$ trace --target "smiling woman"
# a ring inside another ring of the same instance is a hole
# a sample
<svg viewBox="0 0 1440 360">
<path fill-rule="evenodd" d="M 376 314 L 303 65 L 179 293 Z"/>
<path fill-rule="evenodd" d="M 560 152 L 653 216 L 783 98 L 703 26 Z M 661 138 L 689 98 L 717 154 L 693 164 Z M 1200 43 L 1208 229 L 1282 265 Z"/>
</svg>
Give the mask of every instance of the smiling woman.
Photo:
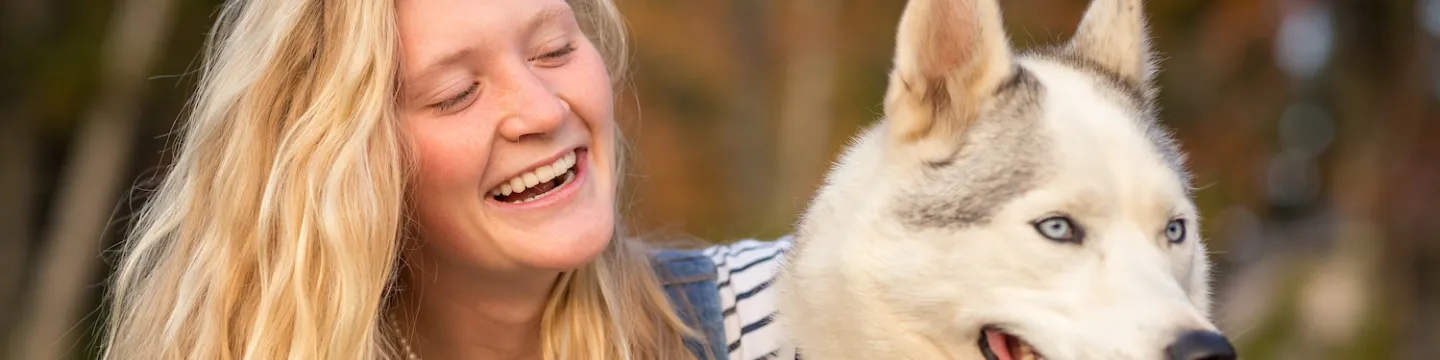
<svg viewBox="0 0 1440 360">
<path fill-rule="evenodd" d="M 619 235 L 615 199 L 619 170 L 612 74 L 624 74 L 624 37 L 618 13 L 610 0 L 398 0 L 394 3 L 366 1 L 234 0 L 225 5 L 209 42 L 200 84 L 173 166 L 133 227 L 111 288 L 112 308 L 105 339 L 107 359 L 342 358 L 666 359 L 771 357 L 792 351 L 769 323 L 773 308 L 766 290 L 790 241 L 754 242 L 690 251 L 651 251 Z"/>
</svg>

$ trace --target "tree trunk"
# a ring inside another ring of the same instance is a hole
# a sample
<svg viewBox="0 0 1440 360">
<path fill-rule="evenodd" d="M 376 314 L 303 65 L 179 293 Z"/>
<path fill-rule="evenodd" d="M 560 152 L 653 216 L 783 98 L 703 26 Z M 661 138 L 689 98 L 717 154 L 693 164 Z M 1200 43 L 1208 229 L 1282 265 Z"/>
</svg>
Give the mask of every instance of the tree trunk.
<svg viewBox="0 0 1440 360">
<path fill-rule="evenodd" d="M 732 5 L 727 24 L 732 31 L 731 40 L 734 78 L 728 82 L 726 115 L 718 125 L 720 146 L 725 156 L 721 157 L 727 186 L 724 198 L 727 212 L 742 227 L 755 224 L 765 212 L 756 210 L 764 205 L 763 199 L 770 199 L 773 189 L 766 176 L 773 152 L 769 150 L 771 132 L 767 122 L 769 92 L 767 74 L 768 55 L 766 39 L 770 2 L 766 0 L 735 0 Z"/>
<path fill-rule="evenodd" d="M 58 359 L 72 349 L 77 335 L 70 330 L 79 326 L 88 310 L 82 307 L 92 298 L 101 252 L 107 247 L 103 240 L 120 190 L 124 187 L 139 118 L 147 76 L 156 55 L 160 54 L 167 30 L 172 23 L 172 0 L 128 0 L 118 4 L 104 46 L 100 83 L 102 87 L 95 104 L 81 120 L 71 153 L 61 177 L 55 205 L 49 215 L 50 225 L 44 234 L 43 251 L 38 259 L 35 286 L 29 297 L 20 326 L 12 338 L 11 359 Z"/>
<path fill-rule="evenodd" d="M 1424 141 L 1436 135 L 1425 131 L 1434 121 L 1432 99 L 1427 96 L 1422 56 L 1417 50 L 1424 44 L 1416 25 L 1418 6 L 1414 0 L 1338 0 L 1336 12 L 1342 44 L 1341 61 L 1348 70 L 1337 84 L 1336 100 L 1352 114 L 1350 129 L 1339 129 L 1353 138 L 1369 140 L 1372 150 L 1360 152 L 1369 158 L 1355 157 L 1356 168 L 1337 171 L 1341 179 L 1352 181 L 1335 185 L 1335 201 L 1358 218 L 1363 218 L 1376 228 L 1372 235 L 1354 240 L 1377 243 L 1385 259 L 1376 266 L 1380 272 L 1373 297 L 1380 300 L 1371 312 L 1382 326 L 1372 326 L 1370 332 L 1397 336 L 1374 336 L 1367 347 L 1387 349 L 1393 359 L 1431 359 L 1439 351 L 1436 321 L 1440 317 L 1432 303 L 1436 292 L 1433 281 L 1425 281 L 1429 274 L 1420 273 L 1427 258 L 1436 258 L 1433 238 L 1417 237 L 1423 233 L 1412 226 L 1407 229 L 1406 219 L 1434 213 L 1425 209 L 1416 214 L 1407 213 L 1405 204 L 1421 199 L 1431 209 L 1436 193 L 1432 179 L 1428 184 L 1423 180 L 1438 171 L 1434 161 L 1411 158 L 1426 153 Z M 1369 359 L 1380 354 L 1354 353 Z M 1351 185 L 1358 183 L 1370 184 L 1362 189 Z"/>
<path fill-rule="evenodd" d="M 0 237 L 0 342 L 9 339 L 17 324 L 23 291 L 29 271 L 29 257 L 34 234 L 38 168 L 37 162 L 36 120 L 29 111 L 21 69 L 9 68 L 0 70 L 0 93 L 19 92 L 16 97 L 0 103 L 0 231 L 5 232 Z M 32 46 L 42 29 L 48 26 L 51 8 L 48 2 L 36 0 L 11 0 L 0 5 L 0 29 L 4 42 L 10 44 L 4 48 L 13 53 L 28 53 L 35 50 Z M 9 350 L 0 343 L 0 355 Z"/>
<path fill-rule="evenodd" d="M 790 0 L 788 6 L 785 51 L 785 74 L 777 146 L 779 150 L 775 184 L 780 185 L 771 208 L 773 217 L 793 218 L 807 203 L 809 194 L 813 191 L 812 184 L 818 184 L 828 164 L 829 141 L 835 119 L 833 112 L 836 95 L 836 73 L 838 57 L 835 40 L 841 13 L 841 2 L 834 0 Z"/>
<path fill-rule="evenodd" d="M 4 232 L 0 237 L 0 339 L 8 339 L 15 325 L 24 281 L 28 272 L 27 261 L 33 239 L 32 234 L 34 201 L 35 157 L 35 133 L 33 120 L 12 109 L 0 114 L 0 170 L 0 202 L 0 227 Z"/>
</svg>

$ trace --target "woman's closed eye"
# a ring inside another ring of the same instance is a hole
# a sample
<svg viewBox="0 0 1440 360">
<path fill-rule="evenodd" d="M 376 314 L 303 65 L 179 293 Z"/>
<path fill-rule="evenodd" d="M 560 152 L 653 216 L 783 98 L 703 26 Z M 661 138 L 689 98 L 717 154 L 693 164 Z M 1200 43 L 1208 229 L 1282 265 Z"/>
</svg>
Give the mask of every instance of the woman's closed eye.
<svg viewBox="0 0 1440 360">
<path fill-rule="evenodd" d="M 478 83 L 471 83 L 469 87 L 459 94 L 434 105 L 435 108 L 441 111 L 446 111 L 462 104 L 475 94 L 478 89 Z"/>
<path fill-rule="evenodd" d="M 573 43 L 565 43 L 561 48 L 542 54 L 529 60 L 534 61 L 538 61 L 542 66 L 553 67 L 563 65 L 565 60 L 576 50 L 577 50 Z"/>
<path fill-rule="evenodd" d="M 573 43 L 565 43 L 561 48 L 545 53 L 530 59 L 530 61 L 536 61 L 540 62 L 542 66 L 551 67 L 557 67 L 563 65 L 570 55 L 577 50 Z M 438 110 L 443 111 L 447 111 L 462 105 L 472 97 L 478 91 L 478 83 L 471 83 L 465 90 L 458 94 L 433 105 L 432 106 Z"/>
</svg>

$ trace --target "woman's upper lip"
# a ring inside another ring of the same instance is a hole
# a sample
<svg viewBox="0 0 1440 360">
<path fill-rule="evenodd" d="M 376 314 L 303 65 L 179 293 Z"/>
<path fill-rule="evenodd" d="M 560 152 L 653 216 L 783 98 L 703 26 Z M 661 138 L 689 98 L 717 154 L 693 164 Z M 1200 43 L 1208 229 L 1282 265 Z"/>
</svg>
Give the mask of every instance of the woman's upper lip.
<svg viewBox="0 0 1440 360">
<path fill-rule="evenodd" d="M 535 170 L 542 166 L 553 164 L 561 158 L 573 152 L 576 152 L 584 148 L 583 146 L 569 147 L 551 156 L 539 160 L 520 170 L 511 172 L 507 175 L 501 178 L 494 180 L 492 184 L 485 190 L 488 191 L 509 182 L 513 178 Z"/>
</svg>

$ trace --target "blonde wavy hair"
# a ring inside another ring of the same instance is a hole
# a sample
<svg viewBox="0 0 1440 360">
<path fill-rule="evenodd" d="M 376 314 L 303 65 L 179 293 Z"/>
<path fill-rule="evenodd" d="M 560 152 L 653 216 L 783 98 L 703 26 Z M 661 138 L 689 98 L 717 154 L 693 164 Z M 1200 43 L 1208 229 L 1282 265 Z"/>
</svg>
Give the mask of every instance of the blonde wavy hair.
<svg viewBox="0 0 1440 360">
<path fill-rule="evenodd" d="M 104 332 L 103 354 L 106 359 L 360 359 L 403 358 L 384 319 L 396 291 L 400 249 L 408 234 L 407 199 L 414 161 L 394 111 L 399 68 L 398 41 L 394 3 L 383 1 L 230 0 L 223 6 L 207 44 L 198 90 L 180 136 L 176 159 L 135 219 L 110 286 L 110 314 Z M 560 276 L 542 314 L 542 353 L 545 359 L 690 359 L 683 337 L 696 335 L 674 313 L 641 245 L 620 240 L 618 225 L 616 239 L 593 263 Z M 617 86 L 626 72 L 624 26 L 612 0 L 568 0 L 587 35 L 601 50 Z"/>
</svg>

